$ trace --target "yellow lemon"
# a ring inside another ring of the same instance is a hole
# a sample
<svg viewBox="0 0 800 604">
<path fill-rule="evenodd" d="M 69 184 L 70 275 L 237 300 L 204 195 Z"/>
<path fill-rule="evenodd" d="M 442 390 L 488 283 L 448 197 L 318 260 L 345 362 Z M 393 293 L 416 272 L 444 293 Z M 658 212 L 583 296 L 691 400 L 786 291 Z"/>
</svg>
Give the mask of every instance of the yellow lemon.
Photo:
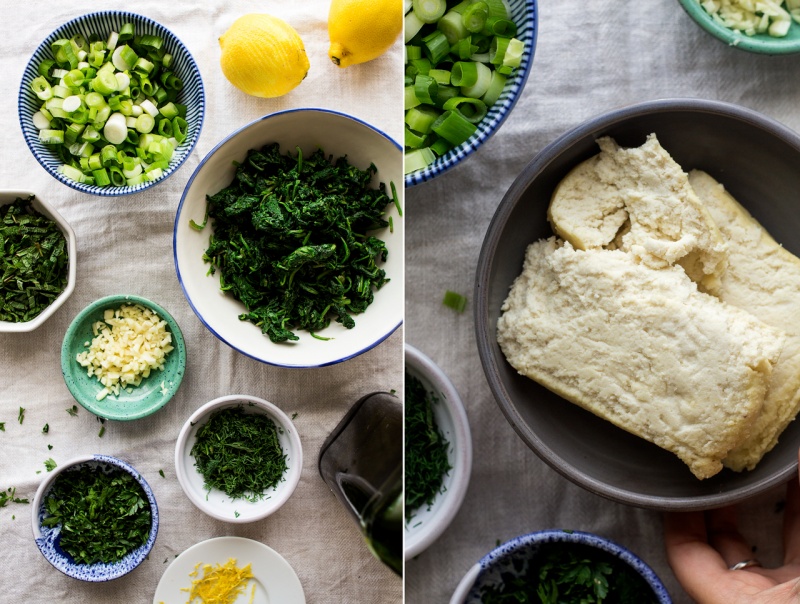
<svg viewBox="0 0 800 604">
<path fill-rule="evenodd" d="M 367 62 L 381 55 L 391 46 L 402 30 L 403 24 L 403 0 L 332 0 L 329 13 L 328 26 L 330 42 L 329 56 L 333 63 L 341 67 Z"/>
<path fill-rule="evenodd" d="M 220 66 L 226 78 L 237 88 L 250 95 L 268 98 L 284 95 L 299 85 L 306 76 L 309 68 L 309 62 L 302 40 L 296 30 L 284 21 L 268 14 L 247 14 L 237 19 L 219 39 L 221 50 Z"/>
</svg>

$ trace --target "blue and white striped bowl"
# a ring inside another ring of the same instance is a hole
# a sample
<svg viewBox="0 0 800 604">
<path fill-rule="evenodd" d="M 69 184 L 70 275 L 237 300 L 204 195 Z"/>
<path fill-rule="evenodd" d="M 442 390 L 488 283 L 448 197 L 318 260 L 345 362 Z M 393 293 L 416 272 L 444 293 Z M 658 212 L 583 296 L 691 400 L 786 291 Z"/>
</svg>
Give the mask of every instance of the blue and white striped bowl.
<svg viewBox="0 0 800 604">
<path fill-rule="evenodd" d="M 163 181 L 177 170 L 191 153 L 199 137 L 203 125 L 205 109 L 205 92 L 199 69 L 191 54 L 181 41 L 169 30 L 157 22 L 138 14 L 122 11 L 104 11 L 87 14 L 71 20 L 54 31 L 40 44 L 29 61 L 23 74 L 18 101 L 19 120 L 26 143 L 40 164 L 55 178 L 64 184 L 85 193 L 101 196 L 118 196 L 142 191 Z M 126 23 L 132 23 L 137 34 L 159 35 L 164 41 L 165 49 L 174 56 L 174 71 L 184 84 L 177 101 L 187 106 L 186 120 L 188 124 L 187 137 L 177 148 L 168 167 L 160 179 L 132 186 L 115 187 L 81 184 L 62 175 L 57 169 L 63 163 L 53 150 L 39 141 L 38 130 L 33 124 L 32 117 L 41 107 L 41 102 L 31 90 L 30 84 L 38 75 L 38 67 L 42 61 L 52 57 L 50 47 L 53 42 L 61 38 L 68 38 L 79 33 L 88 39 L 90 33 L 96 33 L 104 40 L 111 31 L 118 31 Z"/>
<path fill-rule="evenodd" d="M 444 173 L 470 156 L 497 131 L 508 116 L 516 103 L 525 85 L 530 73 L 536 45 L 538 26 L 538 15 L 537 0 L 508 0 L 511 17 L 517 26 L 517 39 L 523 42 L 525 47 L 519 67 L 507 81 L 504 89 L 496 103 L 490 107 L 488 113 L 478 125 L 477 131 L 464 143 L 452 149 L 425 168 L 405 175 L 405 186 L 410 187 L 432 179 Z"/>
</svg>

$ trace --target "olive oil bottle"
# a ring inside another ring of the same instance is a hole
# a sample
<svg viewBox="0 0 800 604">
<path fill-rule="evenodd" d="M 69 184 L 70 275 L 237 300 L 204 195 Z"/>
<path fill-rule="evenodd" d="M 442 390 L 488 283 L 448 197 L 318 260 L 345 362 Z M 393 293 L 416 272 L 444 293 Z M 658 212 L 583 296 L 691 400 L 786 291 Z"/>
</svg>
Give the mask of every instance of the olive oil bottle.
<svg viewBox="0 0 800 604">
<path fill-rule="evenodd" d="M 396 396 L 385 392 L 376 392 L 363 397 L 355 403 L 328 437 L 321 447 L 318 464 L 320 474 L 334 494 L 358 525 L 370 551 L 399 575 L 402 575 L 403 505 L 402 476 L 402 439 L 403 417 L 402 404 Z"/>
</svg>

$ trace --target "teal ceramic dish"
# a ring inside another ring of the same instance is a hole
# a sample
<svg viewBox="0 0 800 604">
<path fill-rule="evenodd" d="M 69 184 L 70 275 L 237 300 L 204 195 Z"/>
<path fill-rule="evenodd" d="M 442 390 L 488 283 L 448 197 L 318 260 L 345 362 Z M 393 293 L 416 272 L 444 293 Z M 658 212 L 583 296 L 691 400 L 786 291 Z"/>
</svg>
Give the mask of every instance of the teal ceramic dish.
<svg viewBox="0 0 800 604">
<path fill-rule="evenodd" d="M 114 295 L 96 300 L 79 313 L 68 328 L 62 345 L 61 356 L 62 371 L 67 387 L 73 396 L 84 408 L 102 418 L 116 420 L 134 420 L 148 416 L 163 407 L 173 397 L 181 382 L 186 368 L 186 349 L 181 330 L 172 316 L 164 309 L 151 301 L 135 295 Z M 87 349 L 94 336 L 92 324 L 103 320 L 105 311 L 119 309 L 124 304 L 139 304 L 153 311 L 166 322 L 167 330 L 171 333 L 173 350 L 167 354 L 163 371 L 155 370 L 137 386 L 121 389 L 119 395 L 109 394 L 101 400 L 97 400 L 97 395 L 103 388 L 96 376 L 89 376 L 87 370 L 76 359 L 77 355 Z"/>
<path fill-rule="evenodd" d="M 774 37 L 767 34 L 757 34 L 752 36 L 730 29 L 713 18 L 701 5 L 699 0 L 678 0 L 683 8 L 698 25 L 711 35 L 731 46 L 739 49 L 759 54 L 776 55 L 788 54 L 800 52 L 800 24 L 793 21 L 786 36 L 782 37 Z"/>
</svg>

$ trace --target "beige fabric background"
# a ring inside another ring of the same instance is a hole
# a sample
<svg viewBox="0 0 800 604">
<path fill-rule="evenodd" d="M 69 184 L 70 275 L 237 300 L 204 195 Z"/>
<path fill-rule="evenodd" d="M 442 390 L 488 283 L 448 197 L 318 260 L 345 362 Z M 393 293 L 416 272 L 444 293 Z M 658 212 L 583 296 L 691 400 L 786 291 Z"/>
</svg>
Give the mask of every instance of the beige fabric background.
<svg viewBox="0 0 800 604">
<path fill-rule="evenodd" d="M 0 434 L 0 488 L 16 487 L 18 496 L 32 498 L 44 471 L 43 461 L 51 456 L 58 464 L 77 454 L 102 453 L 120 456 L 132 463 L 153 486 L 161 514 L 161 528 L 150 558 L 131 574 L 107 584 L 87 584 L 70 579 L 52 568 L 36 549 L 31 532 L 31 506 L 12 504 L 0 510 L 0 601 L 35 603 L 152 603 L 156 585 L 172 558 L 187 548 L 210 537 L 236 535 L 258 539 L 282 554 L 297 572 L 309 603 L 370 602 L 396 603 L 401 600 L 402 582 L 368 553 L 355 526 L 318 475 L 316 464 L 320 444 L 353 402 L 367 392 L 402 388 L 402 334 L 400 330 L 377 348 L 348 362 L 320 369 L 292 370 L 267 366 L 247 358 L 218 341 L 193 314 L 178 285 L 172 255 L 172 232 L 176 209 L 185 184 L 202 158 L 225 136 L 254 119 L 277 110 L 299 107 L 324 107 L 349 113 L 374 125 L 399 141 L 402 135 L 401 96 L 402 45 L 399 40 L 390 53 L 369 64 L 340 71 L 327 60 L 327 0 L 288 2 L 276 0 L 95 2 L 80 0 L 65 3 L 36 1 L 7 5 L 0 23 L 0 132 L 0 189 L 29 189 L 54 204 L 75 229 L 78 240 L 78 284 L 71 298 L 43 327 L 29 335 L 0 334 L 0 419 L 7 427 Z M 86 196 L 55 181 L 38 165 L 24 143 L 17 119 L 17 95 L 22 72 L 33 50 L 54 29 L 74 17 L 101 9 L 129 10 L 150 17 L 172 30 L 189 48 L 200 67 L 206 88 L 207 111 L 204 128 L 194 153 L 177 173 L 148 192 L 115 199 Z M 173 462 L 175 441 L 181 426 L 195 408 L 218 396 L 234 393 L 255 394 L 273 402 L 295 417 L 306 455 L 301 481 L 290 501 L 272 517 L 245 526 L 213 521 L 189 503 L 176 480 Z M 173 402 L 152 417 L 129 423 L 107 422 L 104 437 L 98 438 L 99 423 L 83 409 L 73 418 L 64 411 L 74 403 L 61 378 L 59 359 L 61 340 L 71 319 L 90 301 L 114 293 L 135 293 L 160 303 L 178 320 L 187 342 L 188 364 L 184 381 Z M 289 21 L 304 39 L 311 66 L 307 80 L 285 97 L 271 100 L 248 97 L 230 86 L 220 72 L 218 38 L 240 14 L 265 11 Z M 16 421 L 19 406 L 27 408 L 23 425 Z M 49 423 L 49 434 L 41 434 L 43 424 Z"/>
<path fill-rule="evenodd" d="M 725 46 L 696 26 L 675 0 L 649 0 L 645 2 L 540 0 L 539 36 L 531 75 L 520 102 L 496 135 L 465 163 L 436 180 L 407 190 L 407 267 L 406 340 L 436 361 L 454 381 L 467 408 L 474 442 L 474 463 L 471 484 L 458 517 L 436 544 L 407 565 L 406 600 L 410 603 L 447 602 L 462 575 L 499 541 L 544 528 L 583 529 L 611 537 L 641 555 L 662 576 L 677 604 L 691 602 L 676 583 L 663 555 L 661 515 L 615 504 L 590 494 L 555 473 L 524 445 L 500 412 L 486 384 L 476 350 L 471 303 L 461 316 L 442 306 L 441 299 L 446 288 L 472 296 L 474 274 L 482 240 L 496 206 L 516 176 L 541 148 L 588 118 L 631 103 L 667 97 L 699 97 L 736 103 L 760 111 L 796 130 L 800 129 L 800 65 L 798 56 L 776 57 L 757 56 Z M 766 564 L 780 561 L 780 515 L 774 510 L 783 493 L 780 489 L 744 506 L 743 529 Z"/>
</svg>

